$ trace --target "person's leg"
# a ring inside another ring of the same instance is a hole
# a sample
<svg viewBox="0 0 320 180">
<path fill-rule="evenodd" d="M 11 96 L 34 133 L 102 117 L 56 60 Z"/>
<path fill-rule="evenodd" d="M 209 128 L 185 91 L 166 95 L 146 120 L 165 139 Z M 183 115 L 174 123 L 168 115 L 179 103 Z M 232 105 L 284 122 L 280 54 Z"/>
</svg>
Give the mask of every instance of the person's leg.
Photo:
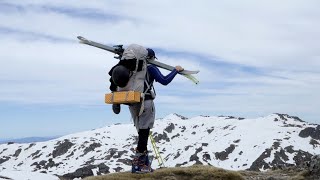
<svg viewBox="0 0 320 180">
<path fill-rule="evenodd" d="M 138 117 L 138 128 L 139 126 L 138 135 L 139 133 L 138 145 L 137 150 L 142 153 L 143 152 L 147 150 L 148 136 L 149 138 L 150 129 L 153 128 L 155 118 L 154 105 L 153 100 L 146 100 L 144 103 L 144 110 L 142 114 Z"/>
<path fill-rule="evenodd" d="M 148 153 L 147 149 L 148 139 L 150 131 L 150 128 L 152 128 L 154 123 L 154 108 L 153 101 L 151 100 L 146 100 L 144 106 L 144 110 L 142 114 L 137 118 L 137 121 L 134 121 L 136 126 L 138 130 L 138 145 L 136 149 L 136 155 L 132 162 L 132 172 L 135 173 L 141 173 L 152 172 L 151 165 L 149 161 Z"/>
<path fill-rule="evenodd" d="M 150 132 L 150 128 L 146 129 L 139 129 L 138 135 L 139 134 L 138 138 L 138 142 L 137 151 L 141 153 L 147 152 L 147 147 L 149 134 Z"/>
</svg>

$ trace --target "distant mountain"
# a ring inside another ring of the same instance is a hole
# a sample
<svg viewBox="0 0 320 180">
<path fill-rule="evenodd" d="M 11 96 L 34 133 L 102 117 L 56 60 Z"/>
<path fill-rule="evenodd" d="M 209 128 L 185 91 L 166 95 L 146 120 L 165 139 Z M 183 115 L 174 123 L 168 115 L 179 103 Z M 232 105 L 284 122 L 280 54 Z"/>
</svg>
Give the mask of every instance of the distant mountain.
<svg viewBox="0 0 320 180">
<path fill-rule="evenodd" d="M 276 167 L 298 166 L 310 160 L 313 155 L 320 153 L 320 125 L 307 123 L 296 117 L 283 114 L 275 114 L 254 119 L 248 119 L 229 116 L 212 117 L 208 116 L 201 116 L 189 118 L 176 114 L 172 114 L 160 120 L 156 120 L 153 136 L 164 160 L 166 166 L 171 167 L 190 166 L 194 164 L 210 165 L 231 170 L 245 170 L 262 171 Z M 82 177 L 130 170 L 131 160 L 134 154 L 134 149 L 137 144 L 137 133 L 132 124 L 118 124 L 98 129 L 69 135 L 48 141 L 24 144 L 0 144 L 0 170 L 24 170 L 54 174 L 70 178 Z M 152 164 L 154 168 L 158 168 L 158 163 L 155 159 Z M 150 145 L 149 150 L 153 150 Z"/>
<path fill-rule="evenodd" d="M 51 137 L 28 137 L 24 138 L 10 139 L 0 139 L 0 144 L 9 143 L 29 143 L 40 142 L 47 141 L 58 138 L 59 137 L 61 136 L 53 136 Z"/>
</svg>

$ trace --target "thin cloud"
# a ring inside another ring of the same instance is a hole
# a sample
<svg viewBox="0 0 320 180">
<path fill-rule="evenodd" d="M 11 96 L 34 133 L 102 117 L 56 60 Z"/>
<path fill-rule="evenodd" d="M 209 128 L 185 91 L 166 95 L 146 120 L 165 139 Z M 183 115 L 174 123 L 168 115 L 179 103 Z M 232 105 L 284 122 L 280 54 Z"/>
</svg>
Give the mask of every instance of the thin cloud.
<svg viewBox="0 0 320 180">
<path fill-rule="evenodd" d="M 43 33 L 33 32 L 20 29 L 10 28 L 11 27 L 1 26 L 0 24 L 0 36 L 5 36 L 7 39 L 9 35 L 10 36 L 13 38 L 15 38 L 19 39 L 23 41 L 27 40 L 30 41 L 43 40 L 53 42 L 69 43 L 73 43 L 76 41 L 74 40 L 65 38 L 52 35 L 50 35 Z"/>
<path fill-rule="evenodd" d="M 26 7 L 25 9 L 24 6 L 13 4 L 5 2 L 0 2 L 0 13 L 4 13 L 2 14 L 9 13 L 22 13 L 26 11 Z"/>
<path fill-rule="evenodd" d="M 126 21 L 133 21 L 134 19 L 127 17 L 101 11 L 100 9 L 86 8 L 65 7 L 61 6 L 44 5 L 30 4 L 25 5 L 13 4 L 4 2 L 0 3 L 0 13 L 10 13 L 23 14 L 29 12 L 46 14 L 44 13 L 54 13 L 71 17 L 72 18 L 79 19 L 83 19 L 97 21 L 109 22 Z"/>
</svg>

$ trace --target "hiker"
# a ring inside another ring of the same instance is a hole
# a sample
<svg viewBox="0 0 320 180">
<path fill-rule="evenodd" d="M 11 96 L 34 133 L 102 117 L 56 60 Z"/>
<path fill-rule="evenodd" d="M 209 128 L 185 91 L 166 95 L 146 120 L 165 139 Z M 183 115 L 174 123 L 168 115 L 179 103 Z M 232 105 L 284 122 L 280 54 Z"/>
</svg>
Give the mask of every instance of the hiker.
<svg viewBox="0 0 320 180">
<path fill-rule="evenodd" d="M 143 89 L 145 95 L 144 100 L 140 103 L 128 104 L 129 108 L 133 121 L 138 133 L 138 143 L 135 156 L 132 161 L 132 173 L 145 173 L 152 172 L 151 164 L 149 161 L 147 146 L 150 129 L 153 128 L 154 123 L 155 119 L 155 109 L 153 100 L 155 99 L 155 91 L 153 85 L 154 81 L 155 81 L 163 85 L 168 85 L 174 78 L 178 72 L 185 70 L 180 66 L 176 66 L 168 75 L 164 76 L 156 66 L 148 64 L 146 68 L 146 71 L 144 79 L 144 91 Z M 111 76 L 110 81 L 111 82 L 110 89 L 112 92 L 117 91 L 119 86 L 122 87 L 126 86 L 128 82 L 131 77 L 134 70 L 141 71 L 143 66 L 142 61 L 137 63 L 136 59 L 132 60 L 127 59 L 122 57 L 118 64 L 110 70 L 109 75 Z M 139 50 L 146 53 L 146 60 L 153 60 L 156 58 L 154 50 L 148 48 L 147 51 Z M 113 110 L 115 114 L 120 113 L 120 104 L 113 104 Z M 134 54 L 138 54 L 136 51 Z M 143 107 L 143 110 L 140 108 Z"/>
</svg>

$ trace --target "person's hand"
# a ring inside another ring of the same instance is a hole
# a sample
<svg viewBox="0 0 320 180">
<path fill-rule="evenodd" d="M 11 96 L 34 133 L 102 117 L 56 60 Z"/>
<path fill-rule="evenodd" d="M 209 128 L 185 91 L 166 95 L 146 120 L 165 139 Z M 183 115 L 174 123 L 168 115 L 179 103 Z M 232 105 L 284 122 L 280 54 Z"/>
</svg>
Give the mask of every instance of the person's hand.
<svg viewBox="0 0 320 180">
<path fill-rule="evenodd" d="M 175 69 L 179 72 L 183 71 L 185 69 L 183 68 L 182 67 L 178 65 L 179 66 L 175 66 Z"/>
</svg>

